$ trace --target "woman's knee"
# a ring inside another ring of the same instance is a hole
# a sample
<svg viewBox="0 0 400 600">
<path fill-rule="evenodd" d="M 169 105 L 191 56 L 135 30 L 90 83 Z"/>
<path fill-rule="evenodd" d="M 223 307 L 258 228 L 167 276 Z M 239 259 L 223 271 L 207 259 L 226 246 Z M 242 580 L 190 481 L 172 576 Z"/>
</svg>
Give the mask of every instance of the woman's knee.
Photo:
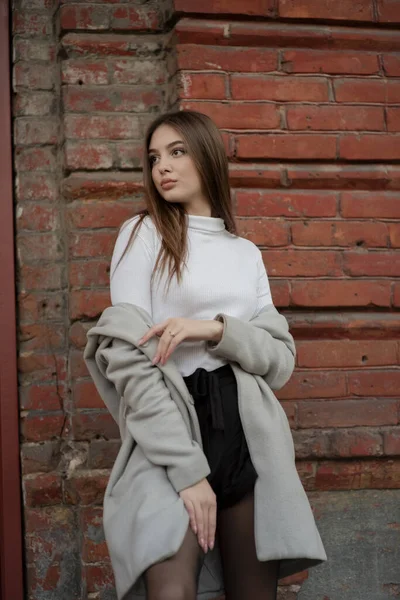
<svg viewBox="0 0 400 600">
<path fill-rule="evenodd" d="M 196 590 L 194 585 L 186 582 L 171 582 L 165 583 L 160 585 L 158 589 L 152 592 L 149 590 L 148 600 L 196 600 Z"/>
</svg>

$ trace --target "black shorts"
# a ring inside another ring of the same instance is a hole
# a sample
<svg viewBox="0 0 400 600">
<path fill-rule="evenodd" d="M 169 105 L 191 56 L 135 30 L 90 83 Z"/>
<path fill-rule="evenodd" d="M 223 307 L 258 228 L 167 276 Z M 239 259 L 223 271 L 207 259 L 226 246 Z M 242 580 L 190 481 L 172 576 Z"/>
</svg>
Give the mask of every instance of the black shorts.
<svg viewBox="0 0 400 600">
<path fill-rule="evenodd" d="M 184 379 L 189 391 L 193 397 L 200 427 L 203 445 L 203 450 L 208 460 L 211 471 L 208 480 L 217 498 L 218 509 L 227 508 L 234 505 L 250 492 L 252 492 L 257 478 L 257 474 L 251 461 L 250 456 L 239 413 L 237 385 L 235 376 L 229 363 L 213 371 L 208 371 L 199 367 L 194 373 Z"/>
</svg>

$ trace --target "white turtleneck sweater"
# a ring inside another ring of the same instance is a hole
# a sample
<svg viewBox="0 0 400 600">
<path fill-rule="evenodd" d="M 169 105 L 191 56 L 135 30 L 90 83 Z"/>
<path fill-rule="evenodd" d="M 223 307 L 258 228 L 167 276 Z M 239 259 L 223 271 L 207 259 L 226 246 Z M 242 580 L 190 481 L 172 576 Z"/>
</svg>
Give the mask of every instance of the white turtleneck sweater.
<svg viewBox="0 0 400 600">
<path fill-rule="evenodd" d="M 151 218 L 147 216 L 135 237 L 133 244 L 115 270 L 115 268 L 125 248 L 138 217 L 134 217 L 123 224 L 117 238 L 111 262 L 110 285 L 111 301 L 113 305 L 122 302 L 132 303 L 143 308 L 152 316 L 154 323 L 160 323 L 171 317 L 182 317 L 190 319 L 211 320 L 219 313 L 224 313 L 246 321 L 257 315 L 263 306 L 272 304 L 270 288 L 261 253 L 257 246 L 249 240 L 229 234 L 222 218 L 188 215 L 188 248 L 187 269 L 183 268 L 181 285 L 174 275 L 168 293 L 164 292 L 167 272 L 160 278 L 156 276 L 151 284 L 150 280 L 160 247 L 160 239 Z M 171 356 L 183 377 L 190 375 L 199 367 L 212 371 L 228 362 L 212 355 L 207 349 L 207 342 L 193 342 L 183 341 Z"/>
</svg>

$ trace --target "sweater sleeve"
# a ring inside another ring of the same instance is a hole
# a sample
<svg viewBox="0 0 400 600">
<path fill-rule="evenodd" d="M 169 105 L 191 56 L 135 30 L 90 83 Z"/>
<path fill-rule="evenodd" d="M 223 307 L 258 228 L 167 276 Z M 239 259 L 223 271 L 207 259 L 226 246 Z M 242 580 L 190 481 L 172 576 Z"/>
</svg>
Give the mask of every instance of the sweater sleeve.
<svg viewBox="0 0 400 600">
<path fill-rule="evenodd" d="M 201 448 L 192 438 L 180 412 L 171 396 L 158 367 L 152 364 L 147 356 L 128 342 L 118 338 L 110 338 L 110 343 L 96 352 L 96 361 L 107 379 L 114 384 L 119 396 L 123 398 L 127 408 L 125 416 L 127 428 L 150 462 L 165 467 L 169 478 L 176 491 L 178 492 L 197 483 L 210 473 L 208 462 Z"/>
<path fill-rule="evenodd" d="M 262 327 L 225 314 L 218 314 L 215 318 L 221 321 L 224 326 L 221 340 L 216 345 L 208 344 L 210 353 L 238 363 L 244 370 L 252 374 L 262 376 L 272 389 L 277 390 L 285 385 L 293 372 L 295 364 L 295 345 L 285 317 L 279 314 L 275 308 L 271 306 L 271 312 L 270 324 L 266 327 Z"/>
<path fill-rule="evenodd" d="M 118 263 L 129 241 L 136 219 L 131 219 L 122 226 L 116 241 L 111 261 L 110 276 L 110 292 L 112 305 L 125 302 L 139 306 L 146 310 L 152 316 L 151 289 L 151 277 L 154 261 L 151 245 L 142 234 L 145 226 L 142 224 L 135 236 L 133 243 L 127 251 L 119 264 Z"/>
<path fill-rule="evenodd" d="M 253 318 L 257 316 L 265 306 L 274 304 L 273 303 L 270 286 L 268 277 L 265 266 L 263 260 L 261 251 L 257 248 L 258 252 L 257 271 L 258 278 L 257 285 L 257 304 L 255 312 Z"/>
</svg>

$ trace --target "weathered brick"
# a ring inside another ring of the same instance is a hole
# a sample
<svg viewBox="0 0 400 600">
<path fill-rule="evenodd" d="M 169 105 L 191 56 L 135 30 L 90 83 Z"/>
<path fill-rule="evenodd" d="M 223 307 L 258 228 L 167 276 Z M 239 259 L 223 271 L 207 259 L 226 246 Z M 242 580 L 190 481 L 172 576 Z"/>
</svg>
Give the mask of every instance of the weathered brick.
<svg viewBox="0 0 400 600">
<path fill-rule="evenodd" d="M 285 76 L 266 76 L 244 75 L 232 75 L 231 80 L 232 98 L 236 100 L 266 100 L 282 102 L 303 102 L 307 101 L 312 102 L 323 102 L 329 100 L 328 87 L 328 80 L 323 77 L 305 77 L 299 76 L 295 77 Z"/>
<path fill-rule="evenodd" d="M 111 304 L 109 289 L 100 289 L 96 290 L 73 290 L 70 295 L 70 319 L 77 319 L 86 317 L 91 318 L 99 317 L 105 308 Z"/>
<path fill-rule="evenodd" d="M 334 92 L 336 102 L 380 103 L 385 103 L 387 96 L 387 88 L 386 81 L 383 79 L 349 78 L 343 79 L 336 79 L 334 82 Z"/>
<path fill-rule="evenodd" d="M 136 169 L 142 166 L 143 146 L 142 141 L 136 141 L 130 140 L 127 142 L 122 141 L 114 143 L 114 149 L 116 166 L 121 169 Z"/>
<path fill-rule="evenodd" d="M 389 226 L 384 223 L 374 222 L 350 221 L 346 222 L 336 221 L 305 221 L 297 223 L 291 223 L 292 238 L 294 245 L 301 246 L 336 246 L 347 247 L 351 246 L 366 247 L 387 247 L 389 239 Z"/>
<path fill-rule="evenodd" d="M 19 172 L 24 171 L 55 171 L 56 161 L 55 149 L 51 146 L 46 146 L 44 147 L 17 147 L 15 150 L 15 164 L 16 168 Z"/>
<path fill-rule="evenodd" d="M 336 154 L 337 138 L 333 135 L 328 135 L 290 134 L 286 133 L 284 134 L 269 134 L 265 135 L 253 134 L 245 134 L 235 136 L 236 144 L 236 154 L 238 158 L 251 159 L 301 159 L 305 160 L 318 159 L 336 159 Z"/>
<path fill-rule="evenodd" d="M 91 88 L 87 86 L 70 86 L 64 88 L 63 98 L 64 110 L 72 112 L 85 112 L 89 113 L 94 112 L 144 112 L 157 110 L 162 104 L 162 93 L 160 89 L 154 89 L 142 88 L 134 86 L 130 87 L 126 86 L 117 88 L 109 86 L 105 89 L 97 87 Z"/>
<path fill-rule="evenodd" d="M 20 117 L 15 119 L 14 140 L 17 145 L 48 144 L 55 144 L 57 141 L 58 130 L 59 124 L 55 118 L 49 118 Z"/>
<path fill-rule="evenodd" d="M 186 109 L 199 111 L 210 116 L 220 129 L 275 129 L 280 127 L 280 116 L 279 112 L 273 104 L 241 103 L 230 104 L 209 102 L 205 103 L 199 102 L 182 102 L 182 108 Z"/>
<path fill-rule="evenodd" d="M 226 95 L 226 87 L 227 83 L 226 76 L 222 74 L 206 73 L 202 74 L 198 73 L 180 72 L 178 84 L 181 98 L 208 99 L 225 99 Z"/>
<path fill-rule="evenodd" d="M 348 430 L 343 430 L 339 429 L 335 431 L 330 432 L 330 448 L 329 455 L 333 457 L 343 458 L 352 457 L 382 456 L 382 435 L 371 430 L 365 429 L 355 428 Z"/>
<path fill-rule="evenodd" d="M 19 319 L 21 323 L 31 323 L 40 320 L 62 320 L 63 316 L 63 312 L 66 303 L 65 294 L 58 291 L 54 293 L 48 292 L 28 292 L 21 290 L 18 295 Z"/>
<path fill-rule="evenodd" d="M 379 73 L 379 66 L 378 55 L 374 53 L 361 52 L 331 51 L 323 51 L 309 49 L 305 50 L 287 50 L 282 53 L 282 70 L 287 73 L 316 73 L 356 75 L 371 75 Z"/>
<path fill-rule="evenodd" d="M 26 10 L 22 11 L 15 10 L 13 13 L 13 33 L 22 35 L 23 36 L 41 36 L 50 35 L 52 32 L 52 20 L 50 14 L 40 14 L 27 11 Z"/>
<path fill-rule="evenodd" d="M 324 340 L 298 341 L 296 345 L 297 351 L 297 363 L 299 367 L 306 368 L 325 368 L 333 367 L 338 368 L 372 366 L 393 366 L 397 365 L 398 345 L 396 340 L 351 340 L 345 339 L 343 340 Z"/>
<path fill-rule="evenodd" d="M 344 191 L 341 196 L 341 215 L 348 218 L 389 218 L 393 219 L 400 218 L 400 207 L 399 196 L 397 192 L 388 192 L 380 190 L 373 191 Z"/>
<path fill-rule="evenodd" d="M 263 252 L 264 261 L 271 276 L 286 277 L 292 277 L 303 276 L 307 277 L 314 276 L 337 276 L 341 274 L 340 259 L 339 253 L 334 251 L 298 250 L 269 250 Z"/>
<path fill-rule="evenodd" d="M 13 105 L 15 116 L 48 116 L 55 113 L 56 105 L 55 97 L 53 93 L 48 91 L 37 91 L 33 92 L 29 91 L 20 91 L 15 95 Z M 52 143 L 55 143 L 55 136 L 54 138 Z M 51 142 L 43 142 L 47 144 Z"/>
<path fill-rule="evenodd" d="M 91 328 L 92 324 L 90 322 L 86 322 L 76 321 L 71 326 L 69 332 L 69 339 L 73 347 L 83 350 L 87 342 L 87 331 Z"/>
<path fill-rule="evenodd" d="M 72 416 L 72 423 L 74 438 L 76 440 L 90 440 L 99 436 L 101 436 L 107 439 L 120 439 L 120 434 L 119 429 L 111 414 L 107 411 L 91 411 L 89 412 L 78 412 Z"/>
<path fill-rule="evenodd" d="M 89 448 L 89 452 L 88 463 L 90 468 L 97 469 L 111 469 L 113 466 L 122 442 L 119 440 L 91 440 Z"/>
<path fill-rule="evenodd" d="M 60 20 L 61 28 L 65 30 L 71 29 L 76 30 L 104 30 L 109 28 L 110 20 L 109 10 L 107 6 L 92 6 L 88 5 L 84 6 L 74 5 L 65 5 L 60 7 Z"/>
<path fill-rule="evenodd" d="M 383 434 L 384 444 L 384 453 L 387 455 L 391 455 L 400 456 L 400 430 L 397 426 L 396 428 L 390 429 L 385 430 Z"/>
<path fill-rule="evenodd" d="M 18 175 L 16 182 L 16 193 L 18 200 L 42 200 L 53 201 L 57 199 L 58 191 L 58 187 L 55 178 L 52 174 L 42 173 L 44 174 L 23 172 Z"/>
<path fill-rule="evenodd" d="M 75 407 L 79 409 L 93 409 L 104 408 L 104 403 L 97 390 L 92 380 L 88 380 L 74 381 L 72 388 L 72 399 Z"/>
<path fill-rule="evenodd" d="M 178 68 L 184 70 L 219 70 L 229 72 L 258 72 L 265 73 L 277 70 L 278 60 L 278 54 L 275 49 L 265 48 L 249 48 L 243 47 L 239 48 L 235 47 L 234 48 L 215 46 L 203 46 L 200 53 L 198 44 L 177 45 L 177 60 Z"/>
<path fill-rule="evenodd" d="M 400 461 L 390 460 L 386 461 L 382 460 L 358 461 L 331 461 L 318 464 L 315 482 L 316 489 L 323 490 L 327 490 L 372 489 L 396 489 L 400 487 Z"/>
<path fill-rule="evenodd" d="M 275 0 L 253 0 L 250 4 L 244 0 L 220 0 L 217 4 L 212 0 L 203 0 L 200 5 L 196 0 L 175 0 L 175 10 L 187 13 L 226 14 L 235 14 L 253 16 L 271 16 L 275 14 Z"/>
<path fill-rule="evenodd" d="M 305 105 L 303 106 L 288 107 L 286 110 L 286 116 L 288 129 L 293 130 L 320 130 L 333 131 L 340 130 L 381 131 L 385 129 L 384 111 L 382 107 L 348 106 L 317 106 Z"/>
<path fill-rule="evenodd" d="M 398 395 L 400 383 L 400 371 L 391 370 L 369 371 L 353 371 L 348 373 L 348 379 L 349 393 L 356 396 L 389 397 L 397 397 Z"/>
<path fill-rule="evenodd" d="M 94 54 L 99 57 L 127 56 L 140 58 L 157 57 L 162 53 L 163 45 L 160 39 L 140 35 L 118 33 L 114 34 L 102 33 L 98 35 L 92 33 L 89 35 L 82 33 L 66 33 L 60 42 L 67 52 L 69 56 L 91 56 Z"/>
<path fill-rule="evenodd" d="M 79 378 L 90 378 L 90 374 L 88 370 L 85 362 L 83 358 L 83 353 L 81 350 L 71 349 L 69 353 L 69 367 L 71 378 L 73 382 L 80 385 L 82 383 L 86 384 L 88 382 L 77 382 L 76 380 Z M 104 405 L 101 407 L 104 408 Z"/>
<path fill-rule="evenodd" d="M 116 235 L 114 232 L 102 231 L 96 231 L 94 232 L 83 232 L 75 233 L 70 236 L 70 256 L 74 258 L 92 257 L 95 258 L 102 256 L 111 257 L 112 252 L 115 242 Z"/>
<path fill-rule="evenodd" d="M 389 223 L 388 226 L 389 230 L 390 244 L 393 248 L 400 248 L 400 223 Z"/>
<path fill-rule="evenodd" d="M 29 441 L 34 442 L 47 441 L 61 436 L 65 418 L 63 413 L 54 411 L 53 413 L 49 414 L 37 412 L 27 413 L 26 415 L 22 415 L 20 423 L 21 427 L 21 433 L 23 441 Z"/>
<path fill-rule="evenodd" d="M 35 323 L 33 324 L 20 324 L 18 333 L 18 337 L 20 352 L 25 353 L 33 351 L 57 351 L 65 349 L 65 328 L 63 324 L 57 324 L 55 323 L 50 326 L 46 323 Z"/>
<path fill-rule="evenodd" d="M 23 480 L 23 486 L 25 497 L 25 502 L 27 506 L 43 506 L 55 504 L 60 504 L 62 501 L 62 484 L 61 475 L 56 473 L 47 473 L 45 474 L 37 474 L 25 476 Z"/>
<path fill-rule="evenodd" d="M 342 400 L 338 399 L 333 401 L 304 401 L 298 404 L 298 427 L 303 428 L 350 427 L 355 426 L 370 426 L 393 425 L 397 423 L 397 402 L 393 399 L 383 399 L 378 401 L 374 398 Z"/>
<path fill-rule="evenodd" d="M 63 83 L 84 85 L 104 85 L 108 84 L 108 67 L 106 62 L 102 61 L 91 61 L 70 59 L 63 61 L 61 74 Z"/>
<path fill-rule="evenodd" d="M 102 169 L 110 169 L 113 165 L 113 152 L 109 145 L 100 143 L 78 142 L 67 142 L 65 146 L 65 150 L 66 166 L 72 170 L 87 169 L 91 170 Z"/>
<path fill-rule="evenodd" d="M 56 45 L 51 39 L 47 38 L 42 39 L 38 38 L 26 38 L 14 37 L 13 44 L 13 57 L 15 62 L 20 60 L 27 61 L 54 61 L 56 54 Z"/>
<path fill-rule="evenodd" d="M 314 19 L 360 21 L 373 21 L 373 0 L 279 0 L 279 15 L 284 18 L 305 19 L 309 18 Z"/>
<path fill-rule="evenodd" d="M 20 408 L 23 410 L 49 411 L 62 409 L 62 399 L 60 393 L 60 386 L 55 383 L 42 383 L 20 387 L 19 395 L 20 399 Z"/>
<path fill-rule="evenodd" d="M 66 504 L 78 504 L 82 505 L 93 504 L 102 504 L 105 490 L 109 477 L 109 471 L 80 471 L 73 476 L 64 480 L 64 491 Z"/>
<path fill-rule="evenodd" d="M 23 475 L 41 472 L 50 472 L 57 469 L 61 458 L 60 453 L 60 441 L 46 441 L 48 442 L 36 443 L 26 443 L 21 446 L 21 459 L 22 471 Z"/>
<path fill-rule="evenodd" d="M 251 240 L 254 243 L 258 245 L 269 246 L 286 246 L 289 242 L 289 225 L 276 220 L 238 219 L 237 223 L 239 231 L 239 235 Z"/>
<path fill-rule="evenodd" d="M 88 507 L 82 508 L 80 512 L 80 527 L 83 533 L 83 539 L 82 558 L 87 563 L 109 562 L 109 555 L 107 545 L 105 539 L 103 527 L 103 518 L 102 509 L 97 507 Z"/>
<path fill-rule="evenodd" d="M 386 109 L 387 113 L 387 128 L 389 132 L 400 132 L 400 108 L 398 107 L 389 107 Z"/>
<path fill-rule="evenodd" d="M 65 133 L 67 138 L 84 139 L 105 139 L 109 140 L 120 139 L 141 138 L 142 134 L 142 126 L 139 118 L 132 115 L 116 115 L 112 116 L 92 115 L 69 115 L 65 115 Z"/>
<path fill-rule="evenodd" d="M 21 263 L 28 263 L 39 260 L 52 260 L 57 261 L 63 258 L 63 249 L 58 235 L 54 233 L 43 233 L 45 234 L 29 232 L 30 233 L 20 233 L 18 236 L 17 241 L 19 248 L 19 259 Z"/>
<path fill-rule="evenodd" d="M 22 265 L 19 270 L 19 283 L 20 289 L 24 291 L 45 290 L 59 290 L 62 286 L 64 270 L 62 264 L 58 264 L 54 265 L 42 265 L 38 266 L 34 265 Z"/>
<path fill-rule="evenodd" d="M 352 276 L 361 276 L 396 277 L 400 276 L 400 255 L 397 251 L 391 250 L 391 251 L 351 252 L 346 252 L 343 257 L 343 269 L 346 274 Z"/>
<path fill-rule="evenodd" d="M 31 203 L 20 203 L 17 208 L 17 226 L 19 231 L 29 230 L 37 232 L 44 231 L 53 231 L 59 228 L 60 220 L 59 210 L 53 206 Z"/>
<path fill-rule="evenodd" d="M 389 23 L 400 23 L 400 8 L 399 3 L 395 0 L 377 0 L 378 14 L 378 18 L 380 22 Z"/>
<path fill-rule="evenodd" d="M 324 281 L 306 280 L 302 281 L 294 280 L 291 286 L 291 303 L 296 306 L 313 307 L 361 307 L 366 306 L 389 307 L 391 302 L 390 282 L 381 281 L 361 280 L 357 281 L 349 280 Z"/>
<path fill-rule="evenodd" d="M 112 569 L 111 564 L 104 563 L 100 565 L 93 564 L 89 564 L 85 566 L 85 580 L 87 584 L 87 590 L 89 593 L 93 593 L 99 590 L 115 589 L 115 584 L 114 577 Z"/>
<path fill-rule="evenodd" d="M 336 216 L 338 197 L 337 193 L 328 191 L 324 192 L 318 191 L 313 192 L 293 190 L 281 191 L 247 191 L 241 190 L 236 193 L 237 210 L 237 214 L 241 216 L 257 216 L 301 218 L 306 217 L 331 217 Z"/>
<path fill-rule="evenodd" d="M 114 62 L 110 65 L 111 77 L 113 83 L 118 84 L 157 85 L 161 85 L 165 83 L 167 74 L 165 68 L 165 64 L 160 61 L 131 59 L 122 59 Z"/>
<path fill-rule="evenodd" d="M 327 398 L 339 398 L 347 395 L 346 382 L 345 374 L 338 371 L 325 371 L 301 372 L 296 370 L 287 384 L 280 390 L 276 392 L 278 398 L 284 400 L 292 399 Z"/>
<path fill-rule="evenodd" d="M 396 54 L 385 54 L 382 56 L 383 66 L 384 72 L 387 77 L 400 77 L 400 55 Z"/>
<path fill-rule="evenodd" d="M 70 285 L 74 288 L 91 287 L 105 287 L 109 285 L 110 273 L 110 260 L 89 260 L 91 261 L 80 262 L 82 261 L 70 263 L 69 278 Z"/>
<path fill-rule="evenodd" d="M 349 134 L 339 137 L 339 152 L 340 158 L 354 160 L 392 160 L 400 158 L 400 136 L 380 134 L 362 134 L 352 135 Z"/>
<path fill-rule="evenodd" d="M 143 6 L 138 7 L 130 6 L 120 6 L 111 10 L 111 28 L 117 31 L 119 30 L 140 31 L 156 31 L 162 29 L 162 21 L 160 12 L 151 7 Z"/>
<path fill-rule="evenodd" d="M 289 306 L 290 302 L 290 296 L 289 283 L 284 280 L 270 280 L 271 293 L 275 307 L 285 307 Z"/>
</svg>

